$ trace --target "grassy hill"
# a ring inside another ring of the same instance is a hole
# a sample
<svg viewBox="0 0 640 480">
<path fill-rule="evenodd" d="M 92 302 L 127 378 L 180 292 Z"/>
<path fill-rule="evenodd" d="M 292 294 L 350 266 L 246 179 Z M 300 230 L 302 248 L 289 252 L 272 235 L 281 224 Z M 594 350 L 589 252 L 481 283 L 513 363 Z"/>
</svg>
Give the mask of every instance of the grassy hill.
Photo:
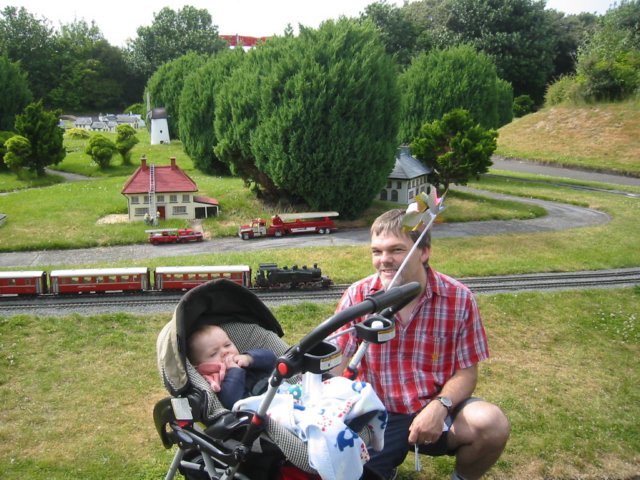
<svg viewBox="0 0 640 480">
<path fill-rule="evenodd" d="M 640 176 L 640 102 L 633 102 L 576 106 L 556 106 L 542 110 L 515 120 L 499 130 L 498 147 L 496 153 L 508 157 L 518 157 L 566 166 Z"/>
</svg>

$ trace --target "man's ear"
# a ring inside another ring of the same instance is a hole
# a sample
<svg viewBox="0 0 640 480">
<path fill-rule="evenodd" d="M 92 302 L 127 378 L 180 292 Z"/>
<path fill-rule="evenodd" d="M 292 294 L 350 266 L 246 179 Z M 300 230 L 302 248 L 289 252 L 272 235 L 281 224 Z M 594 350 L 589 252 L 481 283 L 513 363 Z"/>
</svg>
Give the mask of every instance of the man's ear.
<svg viewBox="0 0 640 480">
<path fill-rule="evenodd" d="M 431 249 L 428 247 L 426 247 L 419 250 L 421 251 L 420 255 L 420 262 L 424 264 L 428 262 L 431 253 Z"/>
</svg>

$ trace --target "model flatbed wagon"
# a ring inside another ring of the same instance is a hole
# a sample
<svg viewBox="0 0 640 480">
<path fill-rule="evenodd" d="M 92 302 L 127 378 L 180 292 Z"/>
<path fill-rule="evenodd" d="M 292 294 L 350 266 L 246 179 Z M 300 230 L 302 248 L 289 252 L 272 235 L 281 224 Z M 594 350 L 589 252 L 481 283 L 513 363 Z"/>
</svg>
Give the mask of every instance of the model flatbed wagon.
<svg viewBox="0 0 640 480">
<path fill-rule="evenodd" d="M 175 228 L 171 229 L 167 229 L 145 230 L 149 235 L 149 242 L 155 245 L 170 243 L 182 243 L 199 241 L 203 241 L 203 234 L 190 228 L 182 228 L 180 229 Z"/>
<path fill-rule="evenodd" d="M 262 218 L 253 219 L 250 224 L 240 226 L 238 235 L 244 240 L 256 237 L 279 237 L 291 234 L 309 233 L 328 234 L 337 229 L 332 218 L 340 215 L 336 212 L 305 212 L 303 213 L 277 214 L 272 217 L 270 225 Z"/>
</svg>

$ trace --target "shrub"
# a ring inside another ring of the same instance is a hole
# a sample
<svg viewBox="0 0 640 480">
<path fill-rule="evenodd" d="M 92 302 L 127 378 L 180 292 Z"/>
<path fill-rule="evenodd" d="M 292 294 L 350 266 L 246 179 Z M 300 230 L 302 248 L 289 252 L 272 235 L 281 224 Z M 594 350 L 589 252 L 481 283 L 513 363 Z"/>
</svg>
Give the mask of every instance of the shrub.
<svg viewBox="0 0 640 480">
<path fill-rule="evenodd" d="M 106 169 L 108 166 L 116 150 L 116 145 L 112 141 L 102 134 L 95 134 L 91 136 L 85 151 L 90 156 L 100 169 Z"/>
<path fill-rule="evenodd" d="M 533 99 L 528 95 L 520 95 L 514 99 L 513 104 L 513 112 L 515 117 L 521 117 L 532 112 L 534 105 Z"/>
<path fill-rule="evenodd" d="M 81 128 L 72 128 L 68 130 L 67 130 L 64 135 L 65 139 L 76 139 L 81 140 L 90 138 L 91 134 L 88 130 Z"/>
</svg>

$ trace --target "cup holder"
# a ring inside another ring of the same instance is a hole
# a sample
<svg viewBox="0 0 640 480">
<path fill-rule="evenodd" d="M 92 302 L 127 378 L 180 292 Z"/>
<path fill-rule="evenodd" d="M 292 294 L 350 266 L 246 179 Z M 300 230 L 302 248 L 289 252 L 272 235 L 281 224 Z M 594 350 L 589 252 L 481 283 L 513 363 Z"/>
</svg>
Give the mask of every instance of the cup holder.
<svg viewBox="0 0 640 480">
<path fill-rule="evenodd" d="M 324 341 L 322 341 L 304 355 L 303 366 L 304 370 L 313 373 L 323 373 L 327 372 L 340 364 L 342 360 L 342 353 L 339 347 L 331 343 Z"/>
<path fill-rule="evenodd" d="M 385 343 L 395 337 L 395 322 L 392 321 L 380 315 L 372 315 L 364 321 L 355 325 L 355 330 L 358 337 L 359 338 L 370 343 L 380 344 Z"/>
</svg>

